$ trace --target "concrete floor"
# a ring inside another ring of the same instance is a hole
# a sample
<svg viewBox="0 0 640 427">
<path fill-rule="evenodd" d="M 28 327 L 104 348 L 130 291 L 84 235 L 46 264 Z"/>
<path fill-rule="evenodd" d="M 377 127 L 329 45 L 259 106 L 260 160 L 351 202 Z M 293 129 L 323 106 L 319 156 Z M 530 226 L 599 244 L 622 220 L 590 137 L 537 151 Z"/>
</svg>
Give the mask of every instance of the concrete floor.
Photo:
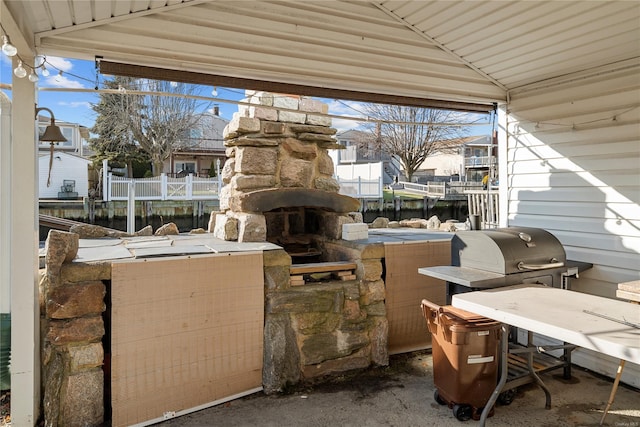
<svg viewBox="0 0 640 427">
<path fill-rule="evenodd" d="M 157 424 L 162 427 L 243 426 L 279 427 L 288 426 L 341 426 L 345 427 L 380 426 L 434 426 L 441 427 L 478 425 L 477 421 L 458 421 L 447 406 L 440 406 L 433 399 L 434 387 L 430 352 L 416 352 L 391 357 L 389 367 L 372 369 L 331 379 L 323 382 L 318 381 L 296 387 L 286 394 L 268 396 L 258 393 Z M 509 406 L 496 406 L 494 415 L 487 420 L 486 426 L 551 427 L 574 426 L 598 426 L 614 381 L 574 366 L 572 380 L 562 380 L 561 370 L 543 374 L 542 379 L 551 391 L 552 409 L 544 410 L 545 400 L 543 391 L 533 384 L 519 387 L 515 398 Z M 622 427 L 640 427 L 640 390 L 620 385 L 614 403 L 605 420 L 604 425 Z"/>
</svg>

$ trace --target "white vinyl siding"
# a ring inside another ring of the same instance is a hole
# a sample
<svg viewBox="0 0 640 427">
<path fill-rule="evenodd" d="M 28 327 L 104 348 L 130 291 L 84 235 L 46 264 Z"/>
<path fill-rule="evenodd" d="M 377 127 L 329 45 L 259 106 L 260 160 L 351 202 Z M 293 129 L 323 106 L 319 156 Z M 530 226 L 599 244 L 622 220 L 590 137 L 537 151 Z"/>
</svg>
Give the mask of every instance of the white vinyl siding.
<svg viewBox="0 0 640 427">
<path fill-rule="evenodd" d="M 507 126 L 507 143 L 501 154 L 506 156 L 501 165 L 506 171 L 508 187 L 502 189 L 508 226 L 527 226 L 544 228 L 559 238 L 566 250 L 568 259 L 592 263 L 594 267 L 570 282 L 573 290 L 614 298 L 618 283 L 640 279 L 640 104 L 639 66 L 584 77 L 573 81 L 512 94 L 502 124 Z M 574 362 L 609 376 L 618 362 L 596 353 L 581 350 L 575 354 Z M 640 367 L 632 364 L 627 366 L 622 380 L 637 387 L 640 383 Z"/>
<path fill-rule="evenodd" d="M 49 165 L 50 157 L 49 153 L 40 155 L 39 160 L 39 199 L 57 199 L 64 180 L 75 180 L 75 190 L 80 198 L 88 196 L 88 166 L 91 162 L 88 160 L 72 155 L 60 152 L 54 152 L 54 157 L 51 170 L 51 182 L 49 187 L 47 187 L 47 181 L 49 173 Z"/>
</svg>

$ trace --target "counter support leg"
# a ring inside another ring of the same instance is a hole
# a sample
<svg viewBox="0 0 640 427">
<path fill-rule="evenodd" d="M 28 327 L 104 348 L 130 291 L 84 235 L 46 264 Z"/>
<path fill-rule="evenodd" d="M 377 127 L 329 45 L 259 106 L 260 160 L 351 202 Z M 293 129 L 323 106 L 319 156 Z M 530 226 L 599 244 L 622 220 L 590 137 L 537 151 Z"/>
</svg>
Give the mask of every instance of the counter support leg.
<svg viewBox="0 0 640 427">
<path fill-rule="evenodd" d="M 537 374 L 533 365 L 533 348 L 531 347 L 533 342 L 533 334 L 531 331 L 527 331 L 527 347 L 531 350 L 527 352 L 527 366 L 531 375 L 535 381 L 545 393 L 545 409 L 551 409 L 551 395 L 548 389 L 544 383 L 541 379 Z"/>
<path fill-rule="evenodd" d="M 620 360 L 613 386 L 611 391 L 610 396 L 599 425 L 603 425 L 606 416 L 608 412 L 614 401 L 615 396 L 619 383 L 625 364 L 625 360 Z"/>
<path fill-rule="evenodd" d="M 503 323 L 501 326 L 500 351 L 500 377 L 497 385 L 482 411 L 479 423 L 480 427 L 484 427 L 489 414 L 492 408 L 496 402 L 507 380 L 508 374 L 508 353 L 509 347 L 508 343 L 509 329 L 509 325 Z"/>
</svg>

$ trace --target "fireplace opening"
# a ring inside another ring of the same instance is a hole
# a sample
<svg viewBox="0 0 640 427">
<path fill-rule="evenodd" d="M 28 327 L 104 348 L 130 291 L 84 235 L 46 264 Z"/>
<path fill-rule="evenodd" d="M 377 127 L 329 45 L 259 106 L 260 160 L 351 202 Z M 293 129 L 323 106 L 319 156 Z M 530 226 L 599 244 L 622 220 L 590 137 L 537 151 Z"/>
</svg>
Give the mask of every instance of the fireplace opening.
<svg viewBox="0 0 640 427">
<path fill-rule="evenodd" d="M 322 231 L 322 218 L 329 212 L 323 209 L 299 206 L 295 207 L 279 208 L 264 213 L 267 230 L 267 241 L 281 246 L 291 256 L 293 264 L 320 262 L 323 258 L 319 242 L 325 238 Z"/>
</svg>

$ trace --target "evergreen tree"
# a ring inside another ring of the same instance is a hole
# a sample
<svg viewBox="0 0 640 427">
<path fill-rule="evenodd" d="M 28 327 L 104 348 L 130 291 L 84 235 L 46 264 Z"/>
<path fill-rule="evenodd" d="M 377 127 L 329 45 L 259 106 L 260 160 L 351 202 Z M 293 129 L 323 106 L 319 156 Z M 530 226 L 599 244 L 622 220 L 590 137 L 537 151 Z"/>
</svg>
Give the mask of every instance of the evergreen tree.
<svg viewBox="0 0 640 427">
<path fill-rule="evenodd" d="M 105 158 L 112 167 L 127 166 L 128 176 L 133 176 L 133 163 L 150 163 L 149 156 L 136 144 L 129 126 L 129 116 L 140 113 L 134 110 L 138 107 L 134 95 L 128 95 L 126 91 L 134 89 L 135 79 L 117 76 L 110 80 L 105 81 L 105 86 L 109 89 L 120 89 L 121 93 L 116 94 L 108 93 L 100 94 L 100 102 L 91 106 L 97 114 L 96 122 L 90 131 L 98 137 L 90 139 L 89 144 L 95 153 L 93 159 L 94 163 L 101 163 Z"/>
</svg>

